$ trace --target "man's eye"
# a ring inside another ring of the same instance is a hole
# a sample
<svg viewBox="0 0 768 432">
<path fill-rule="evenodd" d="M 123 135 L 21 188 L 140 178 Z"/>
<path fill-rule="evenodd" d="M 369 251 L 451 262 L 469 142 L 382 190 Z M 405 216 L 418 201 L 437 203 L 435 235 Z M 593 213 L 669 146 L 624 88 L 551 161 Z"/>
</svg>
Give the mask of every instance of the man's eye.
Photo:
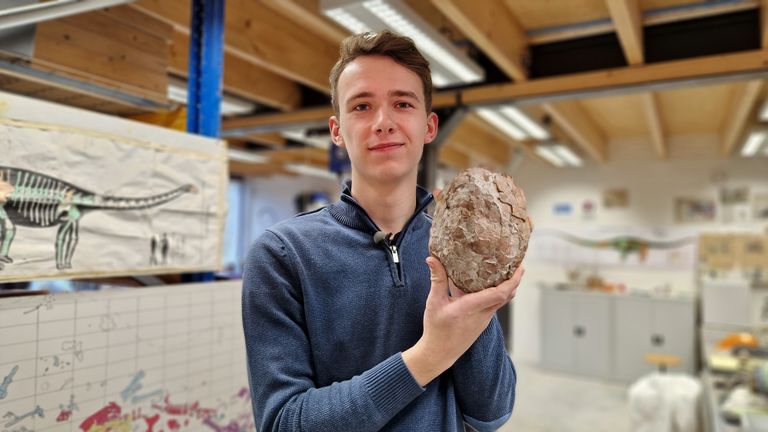
<svg viewBox="0 0 768 432">
<path fill-rule="evenodd" d="M 399 108 L 403 109 L 405 108 L 409 108 L 413 106 L 411 103 L 407 102 L 398 102 L 396 106 Z"/>
<path fill-rule="evenodd" d="M 354 106 L 353 110 L 356 111 L 363 111 L 368 109 L 370 105 L 366 104 L 359 104 L 355 106 Z"/>
</svg>

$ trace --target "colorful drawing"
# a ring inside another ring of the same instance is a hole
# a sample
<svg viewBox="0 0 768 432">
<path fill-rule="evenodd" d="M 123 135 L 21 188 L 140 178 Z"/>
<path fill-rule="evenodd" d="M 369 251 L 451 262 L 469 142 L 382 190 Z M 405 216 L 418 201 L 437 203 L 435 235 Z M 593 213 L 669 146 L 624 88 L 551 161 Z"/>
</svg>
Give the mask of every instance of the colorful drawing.
<svg viewBox="0 0 768 432">
<path fill-rule="evenodd" d="M 120 197 L 97 194 L 52 177 L 32 171 L 9 167 L 0 166 L 0 270 L 4 268 L 4 263 L 13 263 L 9 251 L 16 232 L 16 225 L 44 228 L 59 225 L 55 243 L 56 269 L 67 269 L 72 267 L 71 262 L 78 240 L 79 226 L 80 220 L 87 212 L 97 210 L 116 210 L 120 211 L 144 209 L 159 206 L 175 199 L 186 193 L 194 193 L 197 189 L 192 185 L 185 185 L 164 193 L 146 197 Z"/>
</svg>

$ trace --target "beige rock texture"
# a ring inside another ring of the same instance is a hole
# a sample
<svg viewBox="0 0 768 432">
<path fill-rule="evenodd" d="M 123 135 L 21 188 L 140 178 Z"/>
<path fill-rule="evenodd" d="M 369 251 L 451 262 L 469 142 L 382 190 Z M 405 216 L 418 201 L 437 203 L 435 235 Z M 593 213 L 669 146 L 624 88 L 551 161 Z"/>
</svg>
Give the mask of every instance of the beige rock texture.
<svg viewBox="0 0 768 432">
<path fill-rule="evenodd" d="M 480 291 L 497 285 L 510 278 L 523 260 L 532 230 L 526 207 L 525 195 L 509 175 L 492 172 L 482 168 L 470 168 L 458 174 L 442 191 L 437 197 L 429 246 L 430 252 L 441 261 L 449 277 L 458 288 L 467 293 Z"/>
</svg>

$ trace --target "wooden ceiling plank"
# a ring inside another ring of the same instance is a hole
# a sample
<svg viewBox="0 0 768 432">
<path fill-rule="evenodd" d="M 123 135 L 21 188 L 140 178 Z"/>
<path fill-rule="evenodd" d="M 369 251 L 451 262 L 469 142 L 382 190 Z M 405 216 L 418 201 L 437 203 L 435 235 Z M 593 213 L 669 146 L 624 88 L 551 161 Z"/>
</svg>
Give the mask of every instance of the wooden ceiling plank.
<svg viewBox="0 0 768 432">
<path fill-rule="evenodd" d="M 255 101 L 262 104 L 285 111 L 297 109 L 301 102 L 301 91 L 298 85 L 290 80 L 231 54 L 224 53 L 223 82 L 224 91 L 231 94 Z M 189 35 L 177 29 L 173 33 L 169 57 L 169 70 L 174 74 L 185 77 L 188 75 L 189 43 Z"/>
<path fill-rule="evenodd" d="M 295 176 L 296 174 L 292 173 L 284 168 L 281 164 L 275 163 L 251 163 L 234 160 L 229 160 L 229 170 L 230 174 L 245 176 L 261 176 L 286 175 Z"/>
<path fill-rule="evenodd" d="M 248 62 L 253 63 L 284 77 L 301 83 L 327 94 L 331 91 L 327 76 L 338 56 L 338 46 L 319 37 L 262 3 L 249 0 L 228 0 L 225 12 L 225 52 L 239 57 Z M 182 31 L 189 33 L 190 2 L 185 0 L 142 0 L 135 3 L 135 7 L 173 24 Z"/>
<path fill-rule="evenodd" d="M 607 153 L 607 144 L 603 134 L 594 122 L 582 107 L 578 101 L 565 101 L 554 103 L 546 103 L 542 105 L 544 109 L 552 118 L 574 142 L 594 159 L 599 162 L 606 162 L 608 158 Z"/>
<path fill-rule="evenodd" d="M 350 34 L 347 31 L 334 23 L 322 15 L 319 4 L 319 0 L 260 0 L 266 5 L 276 11 L 293 20 L 303 27 L 308 29 L 312 32 L 321 36 L 331 43 L 338 44 Z"/>
<path fill-rule="evenodd" d="M 606 0 L 606 2 L 628 64 L 632 65 L 643 64 L 644 58 L 642 12 L 639 5 L 638 0 Z"/>
<path fill-rule="evenodd" d="M 768 0 L 760 0 L 760 22 L 761 44 L 762 49 L 768 48 Z"/>
<path fill-rule="evenodd" d="M 245 136 L 244 138 L 249 141 L 268 146 L 275 148 L 280 148 L 286 146 L 286 139 L 278 132 L 272 132 L 270 133 L 253 134 Z"/>
<path fill-rule="evenodd" d="M 660 159 L 666 159 L 668 156 L 668 150 L 663 127 L 657 99 L 656 95 L 652 92 L 647 92 L 642 95 L 643 105 L 644 110 L 648 124 L 652 143 L 657 154 Z"/>
<path fill-rule="evenodd" d="M 732 98 L 723 132 L 721 133 L 722 141 L 720 152 L 722 156 L 729 157 L 733 152 L 743 135 L 745 130 L 750 124 L 750 117 L 753 112 L 764 85 L 763 80 L 753 80 L 741 86 L 737 86 L 734 90 L 734 94 Z"/>
<path fill-rule="evenodd" d="M 481 7 L 466 1 L 458 0 L 432 0 L 433 5 L 453 22 L 489 57 L 494 61 L 499 68 L 516 81 L 526 81 L 528 77 L 528 72 L 524 62 L 527 55 L 527 38 L 524 30 L 502 0 L 486 0 Z"/>
</svg>

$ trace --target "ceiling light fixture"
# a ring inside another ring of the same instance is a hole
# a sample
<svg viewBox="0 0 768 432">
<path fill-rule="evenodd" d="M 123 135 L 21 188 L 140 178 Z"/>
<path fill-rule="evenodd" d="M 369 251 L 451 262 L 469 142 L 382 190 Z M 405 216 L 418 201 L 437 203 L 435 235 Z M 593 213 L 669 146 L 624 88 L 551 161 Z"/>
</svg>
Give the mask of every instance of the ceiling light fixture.
<svg viewBox="0 0 768 432">
<path fill-rule="evenodd" d="M 324 14 L 353 33 L 360 33 L 368 31 L 380 31 L 386 29 L 411 38 L 431 64 L 433 84 L 437 87 L 467 84 L 482 81 L 484 77 L 484 70 L 437 31 L 401 0 L 321 0 L 321 9 Z"/>
<path fill-rule="evenodd" d="M 476 113 L 481 117 L 515 140 L 520 141 L 531 139 L 542 141 L 549 140 L 551 136 L 547 130 L 529 117 L 525 112 L 514 106 L 510 105 L 504 105 L 500 106 L 486 107 L 476 109 Z"/>
<path fill-rule="evenodd" d="M 741 156 L 746 157 L 752 157 L 756 155 L 759 151 L 761 147 L 765 142 L 768 137 L 768 130 L 758 130 L 750 132 L 741 150 Z"/>
<path fill-rule="evenodd" d="M 553 165 L 557 167 L 579 167 L 583 166 L 583 160 L 567 146 L 562 144 L 557 143 L 555 144 L 541 144 L 534 147 L 534 152 L 539 156 L 546 160 Z"/>
<path fill-rule="evenodd" d="M 242 99 L 226 95 L 223 95 L 220 106 L 220 114 L 224 116 L 229 115 L 238 115 L 251 113 L 257 106 L 256 104 Z M 175 79 L 170 79 L 168 85 L 167 92 L 167 96 L 169 100 L 179 103 L 186 104 L 188 100 L 188 94 L 187 83 L 183 81 Z"/>
<path fill-rule="evenodd" d="M 38 2 L 26 5 L 4 9 L 0 9 L 0 30 L 12 28 L 42 22 L 99 9 L 116 6 L 133 0 L 54 0 L 46 2 Z"/>
</svg>

